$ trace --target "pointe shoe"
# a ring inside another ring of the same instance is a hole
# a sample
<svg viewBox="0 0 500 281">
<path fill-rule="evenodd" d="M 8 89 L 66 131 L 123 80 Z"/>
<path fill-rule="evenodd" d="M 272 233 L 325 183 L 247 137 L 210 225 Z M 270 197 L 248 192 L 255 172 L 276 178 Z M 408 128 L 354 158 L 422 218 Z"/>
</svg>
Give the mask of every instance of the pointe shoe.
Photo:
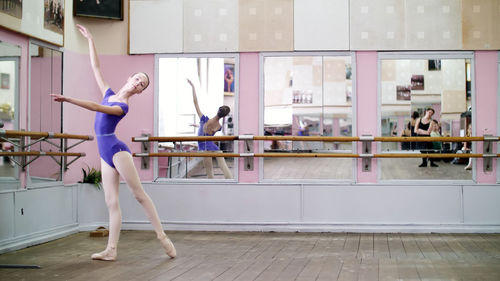
<svg viewBox="0 0 500 281">
<path fill-rule="evenodd" d="M 466 165 L 468 166 L 464 167 L 464 170 L 471 170 L 472 168 L 472 166 L 470 165 Z"/>
<path fill-rule="evenodd" d="M 91 259 L 94 260 L 111 261 L 115 261 L 116 259 L 117 254 L 116 249 L 107 249 L 99 253 L 95 253 L 91 255 Z"/>
<path fill-rule="evenodd" d="M 176 257 L 176 250 L 173 244 L 166 234 L 164 237 L 159 238 L 160 242 L 162 245 L 166 253 L 169 257 L 174 258 Z"/>
</svg>

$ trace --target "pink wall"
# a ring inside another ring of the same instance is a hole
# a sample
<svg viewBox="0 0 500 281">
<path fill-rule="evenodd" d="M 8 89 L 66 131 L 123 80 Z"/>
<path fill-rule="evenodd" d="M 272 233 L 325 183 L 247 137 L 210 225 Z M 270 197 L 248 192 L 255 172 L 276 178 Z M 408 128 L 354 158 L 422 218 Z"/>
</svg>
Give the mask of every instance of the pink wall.
<svg viewBox="0 0 500 281">
<path fill-rule="evenodd" d="M 154 55 L 135 55 L 133 56 L 100 56 L 100 60 L 103 77 L 114 91 L 118 91 L 130 75 L 140 71 L 146 72 L 150 79 L 150 85 L 142 94 L 132 97 L 129 101 L 129 111 L 127 115 L 119 124 L 116 131 L 117 136 L 129 146 L 132 152 L 140 152 L 140 143 L 132 142 L 131 138 L 146 133 L 153 134 L 154 122 Z M 92 100 L 98 102 L 102 99 L 93 75 L 90 65 L 89 56 L 66 51 L 64 59 L 65 63 L 64 74 L 64 95 Z M 88 135 L 94 135 L 93 126 L 95 113 L 69 104 L 64 104 L 64 132 Z M 76 161 L 65 174 L 65 182 L 71 183 L 81 180 L 82 174 L 81 168 L 92 167 L 100 167 L 100 159 L 98 153 L 96 140 L 84 142 L 71 150 L 77 152 L 83 151 L 88 155 Z M 141 180 L 147 181 L 153 179 L 153 169 L 144 170 L 140 169 L 140 158 L 134 158 L 134 163 L 138 169 Z M 153 167 L 151 159 L 150 166 Z"/>
<path fill-rule="evenodd" d="M 498 67 L 497 63 L 498 51 L 477 51 L 475 54 L 475 86 L 476 108 L 476 120 L 473 120 L 473 125 L 476 129 L 476 135 L 481 136 L 485 134 L 498 135 L 497 128 L 497 107 Z M 493 161 L 493 172 L 483 172 L 483 159 L 476 160 L 477 167 L 477 183 L 496 183 L 496 161 Z M 479 154 L 483 152 L 483 146 L 482 142 L 477 142 L 476 148 Z"/>
<path fill-rule="evenodd" d="M 367 52 L 356 52 L 356 81 L 357 120 L 357 136 L 368 135 L 376 136 L 377 134 L 377 77 L 377 52 L 371 51 Z M 375 159 L 372 159 L 371 164 L 371 171 L 367 172 L 363 172 L 362 159 L 357 159 L 357 182 L 362 183 L 375 183 L 377 180 L 376 172 L 377 168 Z M 362 153 L 362 142 L 357 142 L 357 149 L 358 153 Z M 376 144 L 372 143 L 372 153 L 376 153 Z"/>
<path fill-rule="evenodd" d="M 239 79 L 239 135 L 248 134 L 259 135 L 259 81 L 259 53 L 241 53 L 239 58 L 240 62 Z M 239 158 L 239 182 L 258 182 L 259 171 L 258 158 L 254 158 L 254 167 L 253 171 L 244 171 L 244 158 Z M 239 143 L 239 152 L 244 152 L 244 144 L 241 140 Z M 254 146 L 254 152 L 258 152 L 259 147 L 257 141 Z"/>
</svg>

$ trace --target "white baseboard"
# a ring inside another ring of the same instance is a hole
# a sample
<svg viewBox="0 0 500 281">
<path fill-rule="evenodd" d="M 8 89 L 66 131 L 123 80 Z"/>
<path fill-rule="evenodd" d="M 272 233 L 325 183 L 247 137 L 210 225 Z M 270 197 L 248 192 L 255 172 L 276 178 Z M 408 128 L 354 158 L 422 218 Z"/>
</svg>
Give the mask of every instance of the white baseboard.
<svg viewBox="0 0 500 281">
<path fill-rule="evenodd" d="M 400 224 L 339 224 L 317 223 L 277 223 L 273 222 L 267 223 L 238 223 L 216 222 L 162 222 L 166 231 L 172 230 L 177 231 L 242 231 L 265 232 L 349 232 L 372 233 L 500 233 L 500 225 L 476 225 L 454 224 L 410 224 L 406 225 Z M 154 230 L 148 221 L 124 221 L 122 224 L 122 229 L 127 230 Z"/>
<path fill-rule="evenodd" d="M 46 230 L 19 236 L 12 238 L 7 239 L 0 241 L 0 254 L 16 250 L 43 243 L 64 237 L 79 232 L 78 224 L 70 224 Z"/>
</svg>

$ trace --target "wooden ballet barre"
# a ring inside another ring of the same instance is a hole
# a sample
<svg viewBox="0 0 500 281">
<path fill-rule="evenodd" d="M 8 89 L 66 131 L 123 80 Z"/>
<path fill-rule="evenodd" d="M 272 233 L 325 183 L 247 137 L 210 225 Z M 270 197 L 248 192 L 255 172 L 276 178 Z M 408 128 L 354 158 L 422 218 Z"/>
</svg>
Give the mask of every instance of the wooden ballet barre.
<svg viewBox="0 0 500 281">
<path fill-rule="evenodd" d="M 32 131 L 12 130 L 8 130 L 0 129 L 0 136 L 4 137 L 30 137 L 34 139 L 43 138 L 50 138 L 69 139 L 92 140 L 93 140 L 93 136 L 89 135 L 79 135 L 62 133 L 42 132 Z"/>
<path fill-rule="evenodd" d="M 0 151 L 0 156 L 74 156 L 81 157 L 86 156 L 86 154 L 82 152 L 83 153 L 75 152 L 48 152 L 36 151 L 10 152 Z"/>
<path fill-rule="evenodd" d="M 259 157 L 282 158 L 359 158 L 472 158 L 495 157 L 500 157 L 500 154 L 484 154 L 462 153 L 413 153 L 394 153 L 372 154 L 329 153 L 223 153 L 201 152 L 165 152 L 161 153 L 133 153 L 133 157 Z"/>
<path fill-rule="evenodd" d="M 488 139 L 482 136 L 464 137 L 426 137 L 415 137 L 374 137 L 373 139 L 374 141 L 389 142 L 460 142 L 479 141 L 483 141 Z M 500 137 L 495 137 L 494 136 L 495 140 L 500 140 Z"/>
<path fill-rule="evenodd" d="M 238 136 L 193 136 L 171 137 L 133 137 L 132 142 L 172 142 L 195 141 L 224 141 L 245 140 L 276 141 L 312 141 L 335 142 L 371 141 L 390 142 L 467 142 L 471 141 L 500 140 L 500 137 L 493 136 L 493 138 L 488 138 L 483 136 L 461 137 L 425 137 L 421 136 L 413 137 L 371 137 L 367 138 L 359 137 L 341 137 L 319 136 L 255 136 L 249 135 L 248 137 Z"/>
</svg>

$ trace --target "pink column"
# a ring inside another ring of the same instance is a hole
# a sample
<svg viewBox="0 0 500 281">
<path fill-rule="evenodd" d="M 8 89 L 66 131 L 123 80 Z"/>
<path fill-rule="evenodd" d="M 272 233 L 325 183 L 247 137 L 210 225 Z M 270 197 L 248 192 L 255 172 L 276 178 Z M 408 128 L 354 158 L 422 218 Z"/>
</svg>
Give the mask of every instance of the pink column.
<svg viewBox="0 0 500 281">
<path fill-rule="evenodd" d="M 366 135 L 371 135 L 376 136 L 377 132 L 377 52 L 371 51 L 367 52 L 356 52 L 356 94 L 357 106 L 356 110 L 357 130 L 357 136 Z M 375 159 L 372 159 L 371 166 L 371 171 L 367 172 L 363 172 L 362 159 L 357 159 L 357 182 L 362 183 L 374 183 L 377 181 L 376 170 L 377 168 Z M 362 146 L 361 142 L 358 142 L 357 147 L 358 154 L 362 151 Z M 376 146 L 374 142 L 372 145 L 372 153 L 375 152 Z"/>
<path fill-rule="evenodd" d="M 472 120 L 476 130 L 476 135 L 481 136 L 485 134 L 497 135 L 497 90 L 498 80 L 497 57 L 497 51 L 477 51 L 475 54 L 475 78 L 476 120 Z M 493 161 L 493 172 L 483 172 L 483 159 L 479 159 L 476 161 L 477 177 L 477 183 L 496 183 L 496 161 Z M 479 154 L 483 152 L 483 142 L 477 142 L 476 148 Z M 494 152 L 497 145 L 494 145 Z"/>
<path fill-rule="evenodd" d="M 259 135 L 259 117 L 259 57 L 258 53 L 241 53 L 239 59 L 240 63 L 239 72 L 239 134 L 248 134 Z M 253 171 L 245 171 L 244 158 L 239 158 L 239 182 L 251 183 L 252 182 L 258 182 L 259 171 L 258 158 L 254 158 L 254 167 Z M 239 140 L 239 151 L 244 153 L 244 143 Z M 259 147 L 257 142 L 254 143 L 254 152 L 258 151 Z"/>
</svg>

